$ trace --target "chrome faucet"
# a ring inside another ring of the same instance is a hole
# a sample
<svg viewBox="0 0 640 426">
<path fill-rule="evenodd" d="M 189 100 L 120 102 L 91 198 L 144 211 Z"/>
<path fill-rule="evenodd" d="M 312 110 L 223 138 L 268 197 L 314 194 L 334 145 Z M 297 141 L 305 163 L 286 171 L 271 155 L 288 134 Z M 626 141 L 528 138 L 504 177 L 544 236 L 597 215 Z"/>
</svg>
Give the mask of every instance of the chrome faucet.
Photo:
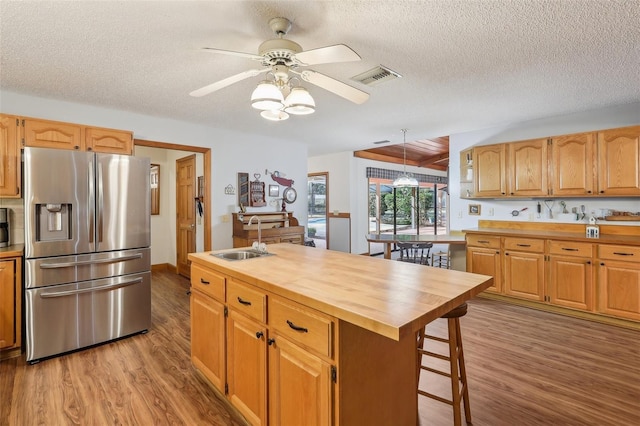
<svg viewBox="0 0 640 426">
<path fill-rule="evenodd" d="M 267 253 L 266 246 L 267 245 L 263 245 L 261 241 L 261 220 L 258 216 L 254 215 L 249 219 L 248 225 L 252 224 L 254 218 L 257 220 L 258 224 L 258 239 L 257 246 L 256 248 L 255 243 L 254 241 L 253 248 L 256 249 L 258 252 L 263 253 Z"/>
</svg>

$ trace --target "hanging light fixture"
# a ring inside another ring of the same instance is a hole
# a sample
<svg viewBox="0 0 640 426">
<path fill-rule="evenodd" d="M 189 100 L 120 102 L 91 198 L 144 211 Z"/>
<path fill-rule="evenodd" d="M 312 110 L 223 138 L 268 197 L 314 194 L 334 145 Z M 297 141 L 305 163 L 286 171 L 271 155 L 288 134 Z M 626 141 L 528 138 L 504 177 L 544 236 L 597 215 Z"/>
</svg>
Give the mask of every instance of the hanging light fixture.
<svg viewBox="0 0 640 426">
<path fill-rule="evenodd" d="M 292 88 L 284 103 L 285 105 L 284 111 L 291 114 L 298 115 L 306 115 L 315 112 L 315 101 L 306 89 L 298 86 Z"/>
<path fill-rule="evenodd" d="M 281 110 L 284 106 L 284 98 L 281 91 L 274 82 L 267 80 L 262 80 L 251 94 L 251 104 L 253 108 L 264 110 Z"/>
<path fill-rule="evenodd" d="M 406 135 L 407 129 L 401 129 L 404 137 L 403 142 L 403 160 L 404 166 L 403 173 L 398 176 L 393 182 L 393 186 L 397 188 L 408 187 L 418 187 L 419 184 L 416 178 L 406 172 Z"/>
<path fill-rule="evenodd" d="M 251 98 L 251 107 L 262 110 L 261 115 L 265 119 L 273 121 L 282 121 L 288 119 L 290 115 L 307 115 L 315 112 L 315 102 L 313 98 L 305 88 L 298 86 L 293 86 L 292 80 L 297 80 L 297 77 L 289 78 L 288 67 L 282 66 L 270 73 L 276 80 L 264 80 L 259 83 L 252 93 Z"/>
</svg>

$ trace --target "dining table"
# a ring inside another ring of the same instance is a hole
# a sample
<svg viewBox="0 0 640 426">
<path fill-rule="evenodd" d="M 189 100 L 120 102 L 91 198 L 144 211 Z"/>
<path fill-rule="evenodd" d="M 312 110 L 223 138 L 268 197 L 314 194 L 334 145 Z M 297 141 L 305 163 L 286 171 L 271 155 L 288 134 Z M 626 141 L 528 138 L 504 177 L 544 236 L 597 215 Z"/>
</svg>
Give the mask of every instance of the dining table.
<svg viewBox="0 0 640 426">
<path fill-rule="evenodd" d="M 380 233 L 371 233 L 366 235 L 367 241 L 371 243 L 380 243 L 384 244 L 384 259 L 391 259 L 392 246 L 397 243 L 404 242 L 416 243 L 425 242 L 430 242 L 435 245 L 440 244 L 445 244 L 449 245 L 450 264 L 451 269 L 462 271 L 466 271 L 466 241 L 464 233 L 448 234 L 439 234 L 435 235 L 423 234 L 418 235 L 406 234 Z"/>
</svg>

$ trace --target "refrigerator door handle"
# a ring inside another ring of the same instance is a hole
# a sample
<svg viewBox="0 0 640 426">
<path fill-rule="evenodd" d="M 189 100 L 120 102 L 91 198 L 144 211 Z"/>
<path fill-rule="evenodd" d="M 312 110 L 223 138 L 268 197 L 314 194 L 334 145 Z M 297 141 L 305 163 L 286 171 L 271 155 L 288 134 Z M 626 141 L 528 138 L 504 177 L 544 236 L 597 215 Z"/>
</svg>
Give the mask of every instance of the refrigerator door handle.
<svg viewBox="0 0 640 426">
<path fill-rule="evenodd" d="M 143 257 L 143 253 L 138 253 L 138 254 L 105 259 L 101 259 L 80 261 L 73 262 L 51 263 L 44 263 L 40 265 L 40 269 L 53 269 L 71 267 L 86 265 L 99 264 L 113 263 L 130 260 L 139 259 Z"/>
<path fill-rule="evenodd" d="M 104 206 L 103 191 L 103 170 L 101 162 L 97 162 L 98 168 L 97 193 L 98 211 L 98 222 L 97 226 L 98 234 L 98 243 L 101 243 L 103 239 L 103 210 Z"/>
<path fill-rule="evenodd" d="M 62 297 L 79 294 L 98 291 L 109 290 L 113 290 L 124 287 L 139 283 L 143 281 L 143 277 L 139 277 L 134 279 L 114 284 L 89 288 L 73 290 L 63 291 L 44 292 L 40 294 L 40 298 L 49 298 Z"/>
<path fill-rule="evenodd" d="M 94 166 L 93 161 L 89 161 L 88 168 L 88 207 L 89 215 L 88 226 L 89 242 L 93 243 L 94 239 L 95 207 L 94 197 L 95 191 Z"/>
</svg>

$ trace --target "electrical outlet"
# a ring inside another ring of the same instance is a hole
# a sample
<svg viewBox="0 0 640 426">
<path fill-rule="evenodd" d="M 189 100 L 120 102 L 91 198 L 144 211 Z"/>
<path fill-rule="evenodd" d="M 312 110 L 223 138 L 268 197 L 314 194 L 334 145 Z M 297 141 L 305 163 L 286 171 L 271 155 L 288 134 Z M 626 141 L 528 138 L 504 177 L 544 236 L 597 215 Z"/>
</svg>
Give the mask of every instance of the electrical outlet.
<svg viewBox="0 0 640 426">
<path fill-rule="evenodd" d="M 221 221 L 224 223 L 228 223 L 230 220 L 230 215 L 226 214 L 221 216 Z"/>
<path fill-rule="evenodd" d="M 488 215 L 490 216 L 494 216 L 494 208 L 490 208 L 489 211 Z"/>
<path fill-rule="evenodd" d="M 458 214 L 458 218 L 462 218 L 463 216 L 463 211 L 459 211 Z"/>
</svg>

